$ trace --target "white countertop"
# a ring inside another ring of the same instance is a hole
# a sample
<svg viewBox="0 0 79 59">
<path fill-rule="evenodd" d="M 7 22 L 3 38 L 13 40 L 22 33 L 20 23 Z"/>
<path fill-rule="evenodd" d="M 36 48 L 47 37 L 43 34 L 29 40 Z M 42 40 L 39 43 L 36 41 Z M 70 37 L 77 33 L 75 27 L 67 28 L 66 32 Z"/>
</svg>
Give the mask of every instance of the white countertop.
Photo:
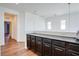
<svg viewBox="0 0 79 59">
<path fill-rule="evenodd" d="M 29 34 L 32 35 L 42 37 L 52 39 L 64 41 L 69 42 L 75 43 L 79 44 L 79 41 L 76 40 L 76 38 L 63 36 L 53 35 L 46 34 L 34 33 Z"/>
</svg>

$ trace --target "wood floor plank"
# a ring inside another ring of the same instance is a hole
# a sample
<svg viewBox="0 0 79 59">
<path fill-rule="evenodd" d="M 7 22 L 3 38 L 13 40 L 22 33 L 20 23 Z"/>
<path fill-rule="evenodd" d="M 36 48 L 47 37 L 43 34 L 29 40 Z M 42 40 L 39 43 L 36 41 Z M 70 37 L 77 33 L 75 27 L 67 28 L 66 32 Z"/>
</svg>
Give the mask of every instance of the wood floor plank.
<svg viewBox="0 0 79 59">
<path fill-rule="evenodd" d="M 19 42 L 19 43 L 12 40 L 13 41 L 11 41 L 7 44 L 3 46 L 1 46 L 0 51 L 1 49 L 0 53 L 1 51 L 1 56 L 37 56 L 37 54 L 30 50 L 24 48 L 25 44 L 23 42 Z"/>
</svg>

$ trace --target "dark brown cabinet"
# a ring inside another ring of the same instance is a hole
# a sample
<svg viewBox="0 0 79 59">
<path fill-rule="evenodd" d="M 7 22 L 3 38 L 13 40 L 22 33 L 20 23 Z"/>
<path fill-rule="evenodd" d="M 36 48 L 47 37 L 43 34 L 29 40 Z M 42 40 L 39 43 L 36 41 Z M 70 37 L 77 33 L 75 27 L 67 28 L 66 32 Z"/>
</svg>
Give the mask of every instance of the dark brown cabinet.
<svg viewBox="0 0 79 59">
<path fill-rule="evenodd" d="M 54 55 L 57 56 L 65 56 L 65 49 L 61 47 L 55 46 L 54 47 L 54 53 L 55 51 Z"/>
<path fill-rule="evenodd" d="M 30 35 L 27 35 L 27 46 L 29 50 L 31 48 L 31 44 L 30 46 L 31 42 L 30 38 L 31 40 Z"/>
<path fill-rule="evenodd" d="M 68 56 L 79 56 L 79 53 L 71 50 L 68 50 L 67 55 Z"/>
<path fill-rule="evenodd" d="M 53 42 L 53 46 L 54 45 L 65 48 L 65 42 L 64 41 L 56 40 L 55 39 L 51 42 Z"/>
<path fill-rule="evenodd" d="M 79 44 L 77 44 L 69 43 L 69 50 L 72 50 L 79 53 Z"/>
<path fill-rule="evenodd" d="M 51 39 L 43 37 L 41 37 L 33 35 L 27 35 L 27 45 L 28 49 L 30 49 L 34 51 L 35 51 L 35 53 L 39 54 L 37 55 L 46 56 L 79 56 L 79 44 L 70 42 L 63 41 L 55 39 Z"/>
<path fill-rule="evenodd" d="M 65 56 L 65 42 L 57 40 L 53 40 L 52 43 L 53 50 L 52 48 L 53 51 L 54 49 L 54 53 L 52 53 L 56 56 Z"/>
<path fill-rule="evenodd" d="M 51 52 L 52 54 L 51 49 L 51 40 L 49 39 L 43 39 L 43 55 L 46 56 L 51 56 Z"/>
<path fill-rule="evenodd" d="M 43 55 L 46 56 L 51 56 L 51 46 L 48 44 L 44 43 L 43 46 Z"/>
<path fill-rule="evenodd" d="M 66 51 L 66 55 L 69 56 L 79 56 L 79 44 L 70 43 L 66 46 L 68 46 L 68 49 Z"/>
<path fill-rule="evenodd" d="M 31 35 L 31 40 L 30 38 L 31 42 L 30 40 L 31 44 L 29 45 L 31 45 L 31 49 L 35 51 L 36 49 L 36 44 L 35 40 L 36 42 L 35 36 Z"/>
<path fill-rule="evenodd" d="M 36 50 L 38 55 L 42 55 L 42 52 L 43 42 L 41 37 L 36 37 Z"/>
</svg>

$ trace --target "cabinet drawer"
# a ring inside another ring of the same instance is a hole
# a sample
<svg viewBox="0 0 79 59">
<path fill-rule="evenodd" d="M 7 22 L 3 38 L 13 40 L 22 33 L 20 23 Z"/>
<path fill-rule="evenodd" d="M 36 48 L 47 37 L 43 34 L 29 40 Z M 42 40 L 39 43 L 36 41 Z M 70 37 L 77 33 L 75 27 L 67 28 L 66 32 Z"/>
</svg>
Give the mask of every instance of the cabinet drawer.
<svg viewBox="0 0 79 59">
<path fill-rule="evenodd" d="M 56 40 L 53 40 L 53 44 L 61 47 L 65 47 L 65 42 Z"/>
<path fill-rule="evenodd" d="M 37 41 L 36 44 L 42 44 L 42 42 L 41 41 Z"/>
<path fill-rule="evenodd" d="M 44 46 L 51 47 L 51 44 L 45 43 L 43 43 Z"/>
<path fill-rule="evenodd" d="M 71 50 L 68 50 L 68 52 L 67 56 L 79 56 L 79 53 Z"/>
<path fill-rule="evenodd" d="M 35 42 L 36 41 L 32 39 L 31 42 Z"/>
<path fill-rule="evenodd" d="M 79 53 L 79 44 L 74 44 L 70 43 L 69 45 L 69 49 L 75 51 Z"/>
<path fill-rule="evenodd" d="M 35 39 L 35 36 L 31 35 L 31 39 Z"/>
<path fill-rule="evenodd" d="M 27 34 L 27 37 L 29 37 L 31 36 Z"/>
<path fill-rule="evenodd" d="M 42 50 L 42 44 L 37 44 L 36 46 L 36 50 L 39 52 L 43 51 Z"/>
<path fill-rule="evenodd" d="M 30 40 L 30 35 L 27 35 L 27 40 Z"/>
<path fill-rule="evenodd" d="M 35 50 L 35 44 L 32 42 L 31 48 Z"/>
<path fill-rule="evenodd" d="M 51 39 L 45 39 L 44 37 L 43 42 L 46 43 L 50 43 L 51 45 Z"/>
<path fill-rule="evenodd" d="M 42 41 L 42 38 L 40 37 L 36 37 L 36 41 Z"/>
<path fill-rule="evenodd" d="M 57 56 L 65 56 L 65 48 L 60 47 L 58 46 L 54 46 L 54 55 Z"/>
</svg>

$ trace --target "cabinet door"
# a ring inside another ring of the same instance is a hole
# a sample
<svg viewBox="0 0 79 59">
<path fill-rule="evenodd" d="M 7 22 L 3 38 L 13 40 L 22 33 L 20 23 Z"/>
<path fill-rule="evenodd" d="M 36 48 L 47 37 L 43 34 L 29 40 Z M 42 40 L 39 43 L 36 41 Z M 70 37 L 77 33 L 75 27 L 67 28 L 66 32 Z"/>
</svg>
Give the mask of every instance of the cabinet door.
<svg viewBox="0 0 79 59">
<path fill-rule="evenodd" d="M 34 47 L 36 46 L 35 37 L 36 36 L 31 36 L 31 49 L 33 50 L 37 49 Z"/>
<path fill-rule="evenodd" d="M 45 43 L 43 45 L 43 55 L 46 56 L 51 56 L 51 44 Z"/>
<path fill-rule="evenodd" d="M 73 50 L 68 50 L 67 56 L 79 56 L 78 52 L 72 51 Z"/>
<path fill-rule="evenodd" d="M 42 42 L 36 42 L 36 50 L 39 55 L 42 55 Z"/>
<path fill-rule="evenodd" d="M 65 49 L 57 46 L 54 46 L 54 55 L 57 56 L 65 56 Z"/>
<path fill-rule="evenodd" d="M 68 56 L 79 56 L 79 44 L 69 43 L 68 45 L 67 43 L 67 47 L 66 54 Z"/>
<path fill-rule="evenodd" d="M 30 35 L 27 35 L 27 45 L 28 49 L 32 48 L 30 46 Z"/>
<path fill-rule="evenodd" d="M 53 57 L 54 55 L 54 48 L 52 44 L 52 50 L 51 48 L 52 54 Z"/>
<path fill-rule="evenodd" d="M 31 47 L 34 51 L 35 49 L 35 40 L 31 40 Z"/>
<path fill-rule="evenodd" d="M 43 40 L 42 42 L 42 37 L 37 37 L 36 35 L 36 51 L 38 55 L 42 55 L 42 48 L 43 42 L 42 44 Z"/>
<path fill-rule="evenodd" d="M 79 44 L 75 44 L 69 43 L 69 50 L 72 50 L 78 53 L 79 55 Z"/>
</svg>

